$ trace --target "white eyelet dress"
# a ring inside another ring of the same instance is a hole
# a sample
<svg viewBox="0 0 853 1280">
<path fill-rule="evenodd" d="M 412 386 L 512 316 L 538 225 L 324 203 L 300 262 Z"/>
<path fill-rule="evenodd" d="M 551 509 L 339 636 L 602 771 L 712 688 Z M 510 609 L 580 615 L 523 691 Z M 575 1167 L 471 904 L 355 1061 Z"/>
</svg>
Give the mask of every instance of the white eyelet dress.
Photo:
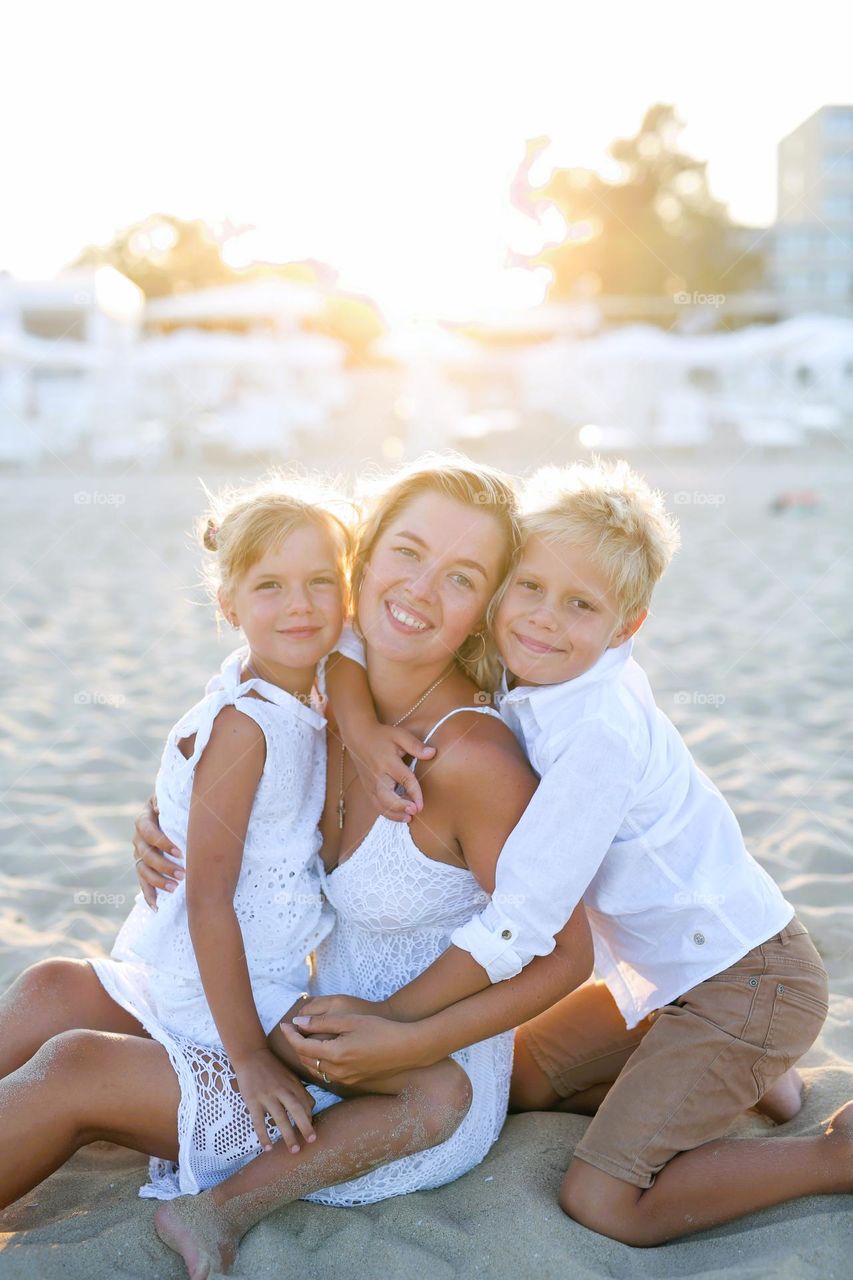
<svg viewBox="0 0 853 1280">
<path fill-rule="evenodd" d="M 269 682 L 254 678 L 240 682 L 240 672 L 249 652 L 244 648 L 228 656 L 203 698 L 178 721 L 167 738 L 155 787 L 162 828 L 176 847 L 185 852 L 195 767 L 208 742 L 216 715 L 230 704 L 258 723 L 266 738 L 266 760 L 250 817 L 233 905 L 243 937 L 255 1005 L 266 1034 L 307 988 L 309 972 L 306 959 L 334 926 L 334 915 L 323 894 L 319 823 L 325 798 L 326 723 L 319 704 L 309 706 Z M 89 961 L 108 993 L 166 1048 L 182 1089 L 178 1120 L 180 1156 L 177 1164 L 155 1159 L 150 1162 L 150 1183 L 141 1189 L 140 1195 L 168 1199 L 216 1184 L 246 1162 L 245 1107 L 233 1088 L 233 1074 L 206 999 L 188 929 L 184 881 L 172 893 L 158 891 L 156 913 L 149 908 L 140 893 L 116 940 L 110 958 Z M 176 744 L 195 734 L 192 756 L 186 760 Z"/>
<path fill-rule="evenodd" d="M 384 999 L 426 970 L 448 948 L 452 931 L 481 911 L 489 899 L 470 870 L 431 860 L 416 847 L 407 825 L 379 817 L 355 852 L 325 878 L 325 893 L 337 912 L 336 927 L 317 950 L 314 989 L 318 994 L 343 993 L 374 1001 Z M 452 1054 L 469 1076 L 474 1093 L 470 1109 L 456 1132 L 443 1143 L 375 1169 L 355 1179 L 308 1195 L 307 1200 L 329 1205 L 359 1205 L 442 1185 L 459 1178 L 483 1159 L 501 1132 L 507 1114 L 514 1034 L 509 1031 Z M 491 708 L 475 707 L 456 710 L 498 715 Z M 446 721 L 447 715 L 430 731 L 425 741 Z"/>
</svg>

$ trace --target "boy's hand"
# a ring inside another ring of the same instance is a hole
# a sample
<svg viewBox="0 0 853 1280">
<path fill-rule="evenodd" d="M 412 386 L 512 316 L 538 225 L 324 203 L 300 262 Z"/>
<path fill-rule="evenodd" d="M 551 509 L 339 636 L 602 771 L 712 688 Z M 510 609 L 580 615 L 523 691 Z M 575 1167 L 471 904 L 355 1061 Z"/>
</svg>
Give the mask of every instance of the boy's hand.
<svg viewBox="0 0 853 1280">
<path fill-rule="evenodd" d="M 315 996 L 302 1003 L 298 1010 L 298 1016 L 318 1016 L 322 1014 L 369 1014 L 389 1018 L 394 1018 L 385 1001 L 375 1002 L 348 995 Z"/>
<path fill-rule="evenodd" d="M 401 726 L 395 727 L 374 723 L 371 728 L 360 733 L 357 749 L 353 750 L 347 743 L 364 789 L 380 814 L 394 821 L 408 822 L 423 809 L 423 799 L 421 789 L 415 774 L 403 761 L 406 756 L 429 761 L 435 754 L 435 748 L 426 745 L 418 738 Z M 404 794 L 399 794 L 397 788 L 401 788 Z"/>
<path fill-rule="evenodd" d="M 185 877 L 185 869 L 162 854 L 168 854 L 172 859 L 183 860 L 183 855 L 163 832 L 159 824 L 155 798 L 151 797 L 143 810 L 136 819 L 134 827 L 133 850 L 136 873 L 145 901 L 156 912 L 156 889 L 164 889 L 169 892 L 174 892 L 179 880 Z"/>
<path fill-rule="evenodd" d="M 244 1058 L 232 1060 L 240 1091 L 247 1106 L 255 1132 L 264 1150 L 272 1150 L 264 1116 L 269 1115 L 280 1131 L 291 1152 L 295 1154 L 301 1149 L 295 1129 L 299 1130 L 307 1142 L 313 1142 L 316 1136 L 311 1121 L 313 1100 L 298 1077 L 286 1067 L 274 1053 L 265 1046 L 253 1051 Z"/>
</svg>

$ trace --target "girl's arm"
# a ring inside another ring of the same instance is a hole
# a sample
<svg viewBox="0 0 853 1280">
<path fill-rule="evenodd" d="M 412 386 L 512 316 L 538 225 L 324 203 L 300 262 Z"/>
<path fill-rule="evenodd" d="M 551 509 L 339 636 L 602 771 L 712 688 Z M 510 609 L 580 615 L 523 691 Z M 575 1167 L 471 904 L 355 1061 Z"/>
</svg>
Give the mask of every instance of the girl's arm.
<svg viewBox="0 0 853 1280">
<path fill-rule="evenodd" d="M 255 1006 L 242 934 L 233 905 L 252 806 L 265 763 L 266 748 L 264 734 L 256 722 L 231 705 L 218 714 L 207 746 L 196 767 L 189 818 L 187 845 L 187 910 L 190 933 L 205 993 L 225 1050 L 232 1062 L 259 1141 L 268 1150 L 270 1146 L 264 1116 L 269 1113 L 293 1149 L 300 1149 L 286 1114 L 288 1110 L 307 1139 L 313 1134 L 310 1118 L 312 1101 L 302 1085 L 269 1049 Z"/>
<path fill-rule="evenodd" d="M 401 726 L 385 726 L 378 721 L 369 688 L 365 669 L 355 661 L 338 653 L 333 653 L 328 660 L 326 671 L 327 688 L 341 737 L 353 759 L 366 791 L 380 814 L 393 820 L 408 821 L 423 808 L 422 792 L 414 773 L 404 762 L 405 755 L 428 761 L 436 752 Z M 397 787 L 402 787 L 405 794 L 398 794 Z"/>
</svg>

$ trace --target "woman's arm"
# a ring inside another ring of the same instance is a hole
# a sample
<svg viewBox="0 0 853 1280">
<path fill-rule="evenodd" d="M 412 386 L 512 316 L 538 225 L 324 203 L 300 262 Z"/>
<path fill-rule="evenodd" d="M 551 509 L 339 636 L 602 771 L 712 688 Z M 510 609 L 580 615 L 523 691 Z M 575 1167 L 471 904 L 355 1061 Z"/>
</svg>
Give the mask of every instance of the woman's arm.
<svg viewBox="0 0 853 1280">
<path fill-rule="evenodd" d="M 187 841 L 187 910 L 189 929 L 205 995 L 225 1049 L 232 1062 L 259 1141 L 270 1149 L 264 1116 L 269 1113 L 293 1149 L 299 1147 L 287 1116 L 288 1109 L 306 1139 L 314 1133 L 310 1121 L 311 1101 L 300 1081 L 272 1054 L 256 1010 L 243 938 L 233 903 L 241 868 L 246 831 L 266 756 L 265 736 L 257 723 L 234 707 L 225 707 L 216 718 L 207 747 L 196 766 L 190 810 Z"/>
</svg>

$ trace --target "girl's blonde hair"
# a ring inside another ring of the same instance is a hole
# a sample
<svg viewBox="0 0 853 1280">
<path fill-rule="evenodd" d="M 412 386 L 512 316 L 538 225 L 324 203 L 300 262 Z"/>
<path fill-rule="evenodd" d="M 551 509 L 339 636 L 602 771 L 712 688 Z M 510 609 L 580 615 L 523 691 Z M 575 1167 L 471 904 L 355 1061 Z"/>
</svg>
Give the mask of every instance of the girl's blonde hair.
<svg viewBox="0 0 853 1280">
<path fill-rule="evenodd" d="M 217 604 L 221 595 L 228 599 L 241 579 L 268 550 L 279 545 L 296 528 L 310 524 L 322 530 L 331 542 L 339 575 L 345 608 L 350 608 L 350 580 L 354 538 L 354 507 L 328 482 L 315 481 L 281 471 L 273 471 L 253 485 L 242 488 L 228 487 L 215 494 L 204 488 L 210 506 L 197 523 L 197 535 L 203 546 L 214 557 L 204 565 L 204 581 L 211 599 Z"/>
<path fill-rule="evenodd" d="M 552 466 L 539 469 L 526 483 L 522 501 L 524 535 L 534 534 L 549 542 L 570 542 L 586 549 L 607 577 L 618 602 L 622 621 L 629 624 L 648 610 L 654 588 L 681 542 L 676 521 L 666 512 L 661 493 L 651 488 L 624 460 L 605 462 L 596 457 L 589 463 L 578 463 L 566 468 Z"/>
<path fill-rule="evenodd" d="M 516 490 L 511 479 L 495 469 L 474 462 L 460 455 L 427 454 L 378 486 L 371 486 L 376 492 L 364 502 L 365 513 L 357 531 L 352 574 L 353 623 L 357 627 L 358 600 L 366 569 L 377 541 L 386 528 L 411 501 L 427 492 L 435 492 L 479 511 L 486 511 L 494 517 L 504 534 L 505 547 L 500 566 L 499 586 L 489 603 L 481 631 L 466 638 L 454 655 L 458 664 L 480 689 L 491 690 L 497 686 L 500 674 L 500 664 L 492 633 L 493 616 L 508 575 L 518 556 L 521 540 Z"/>
</svg>

